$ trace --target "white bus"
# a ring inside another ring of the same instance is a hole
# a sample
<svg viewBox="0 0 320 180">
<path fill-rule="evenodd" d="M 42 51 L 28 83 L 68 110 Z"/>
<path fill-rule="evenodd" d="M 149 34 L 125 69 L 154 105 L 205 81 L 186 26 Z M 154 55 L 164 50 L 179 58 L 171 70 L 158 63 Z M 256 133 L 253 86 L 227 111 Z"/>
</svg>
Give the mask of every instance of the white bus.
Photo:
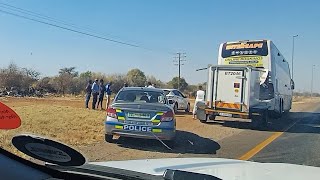
<svg viewBox="0 0 320 180">
<path fill-rule="evenodd" d="M 228 42 L 220 44 L 219 50 L 218 65 L 236 65 L 251 66 L 263 69 L 263 73 L 260 74 L 260 95 L 259 99 L 264 101 L 269 102 L 270 105 L 268 109 L 271 115 L 280 116 L 285 112 L 287 112 L 291 109 L 294 85 L 292 78 L 291 80 L 289 65 L 288 63 L 282 54 L 277 48 L 272 41 L 268 40 L 245 40 L 247 41 Z"/>
</svg>

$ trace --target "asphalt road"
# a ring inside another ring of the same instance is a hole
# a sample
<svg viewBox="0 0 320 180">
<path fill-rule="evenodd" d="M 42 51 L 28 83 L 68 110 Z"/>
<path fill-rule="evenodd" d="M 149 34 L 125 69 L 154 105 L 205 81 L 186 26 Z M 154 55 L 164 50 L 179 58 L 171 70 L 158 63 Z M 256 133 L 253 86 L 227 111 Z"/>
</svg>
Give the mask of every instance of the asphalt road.
<svg viewBox="0 0 320 180">
<path fill-rule="evenodd" d="M 299 109 L 294 109 L 285 117 L 281 119 L 276 119 L 269 123 L 269 127 L 264 130 L 251 130 L 246 123 L 227 122 L 226 126 L 230 126 L 236 128 L 242 128 L 246 130 L 234 136 L 222 140 L 218 142 L 221 147 L 221 149 L 217 152 L 216 157 L 230 158 L 235 159 L 242 159 L 243 156 L 248 155 L 250 158 L 244 160 L 273 163 L 286 163 L 315 166 L 320 167 L 320 102 L 315 102 L 313 103 L 307 103 Z M 273 140 L 272 136 L 276 136 Z"/>
<path fill-rule="evenodd" d="M 313 108 L 315 108 L 313 112 L 307 112 L 293 113 L 291 117 L 296 123 L 289 129 L 278 138 L 271 143 L 262 150 L 252 158 L 250 160 L 261 162 L 282 162 L 296 164 L 315 166 L 320 167 L 320 106 L 319 104 Z"/>
</svg>

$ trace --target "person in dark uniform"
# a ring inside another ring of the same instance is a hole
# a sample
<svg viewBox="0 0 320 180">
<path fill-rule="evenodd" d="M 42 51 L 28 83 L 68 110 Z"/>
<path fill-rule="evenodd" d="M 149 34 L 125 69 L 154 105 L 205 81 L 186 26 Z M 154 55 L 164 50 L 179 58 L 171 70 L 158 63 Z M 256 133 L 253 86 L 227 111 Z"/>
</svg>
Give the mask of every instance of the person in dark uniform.
<svg viewBox="0 0 320 180">
<path fill-rule="evenodd" d="M 105 88 L 103 79 L 100 79 L 99 90 L 98 101 L 97 106 L 97 110 L 99 107 L 99 103 L 100 105 L 100 109 L 103 110 L 103 109 L 102 105 L 105 92 Z"/>
<path fill-rule="evenodd" d="M 85 104 L 85 108 L 89 108 L 88 105 L 91 95 L 92 89 L 92 80 L 89 80 L 87 85 L 86 88 Z"/>
<path fill-rule="evenodd" d="M 98 79 L 95 79 L 94 83 L 92 85 L 92 94 L 93 98 L 92 105 L 92 109 L 95 109 L 97 101 L 98 96 L 99 94 L 99 90 Z"/>
<path fill-rule="evenodd" d="M 109 107 L 109 106 L 111 99 L 111 91 L 112 93 L 111 88 L 112 82 L 110 82 L 105 86 L 106 98 L 107 96 L 106 103 L 106 109 L 110 108 Z"/>
</svg>

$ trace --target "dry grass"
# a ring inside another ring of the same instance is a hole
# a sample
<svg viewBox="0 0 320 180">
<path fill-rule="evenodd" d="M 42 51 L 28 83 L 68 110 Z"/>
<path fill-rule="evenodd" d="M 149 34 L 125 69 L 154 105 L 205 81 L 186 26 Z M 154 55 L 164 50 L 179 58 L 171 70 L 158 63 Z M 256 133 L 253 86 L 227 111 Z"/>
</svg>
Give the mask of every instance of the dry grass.
<svg viewBox="0 0 320 180">
<path fill-rule="evenodd" d="M 315 102 L 313 101 L 318 102 L 320 99 L 319 97 L 317 97 L 303 96 L 293 96 L 293 102 L 298 103 L 296 102 L 300 103 L 309 102 Z"/>
<path fill-rule="evenodd" d="M 11 144 L 11 140 L 14 135 L 21 133 L 30 133 L 40 135 L 51 138 L 72 146 L 87 145 L 103 141 L 104 128 L 103 123 L 105 116 L 105 111 L 99 111 L 89 110 L 82 108 L 78 108 L 66 106 L 37 104 L 39 105 L 32 105 L 16 107 L 13 108 L 22 119 L 22 125 L 18 129 L 5 131 L 3 130 L 0 131 L 0 139 L 1 143 L 0 146 L 12 152 L 12 151 L 17 152 L 17 151 Z"/>
</svg>

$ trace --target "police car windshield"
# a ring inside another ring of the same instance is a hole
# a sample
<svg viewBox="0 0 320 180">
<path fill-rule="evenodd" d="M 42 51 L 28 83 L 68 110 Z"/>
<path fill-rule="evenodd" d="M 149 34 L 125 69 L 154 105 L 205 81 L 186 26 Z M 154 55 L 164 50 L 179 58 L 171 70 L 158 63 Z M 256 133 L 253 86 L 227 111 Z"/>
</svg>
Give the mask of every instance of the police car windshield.
<svg viewBox="0 0 320 180">
<path fill-rule="evenodd" d="M 163 93 L 159 92 L 152 91 L 138 90 L 127 90 L 123 91 L 120 91 L 115 100 L 115 102 L 133 102 L 150 103 L 165 103 L 165 97 Z"/>
</svg>

